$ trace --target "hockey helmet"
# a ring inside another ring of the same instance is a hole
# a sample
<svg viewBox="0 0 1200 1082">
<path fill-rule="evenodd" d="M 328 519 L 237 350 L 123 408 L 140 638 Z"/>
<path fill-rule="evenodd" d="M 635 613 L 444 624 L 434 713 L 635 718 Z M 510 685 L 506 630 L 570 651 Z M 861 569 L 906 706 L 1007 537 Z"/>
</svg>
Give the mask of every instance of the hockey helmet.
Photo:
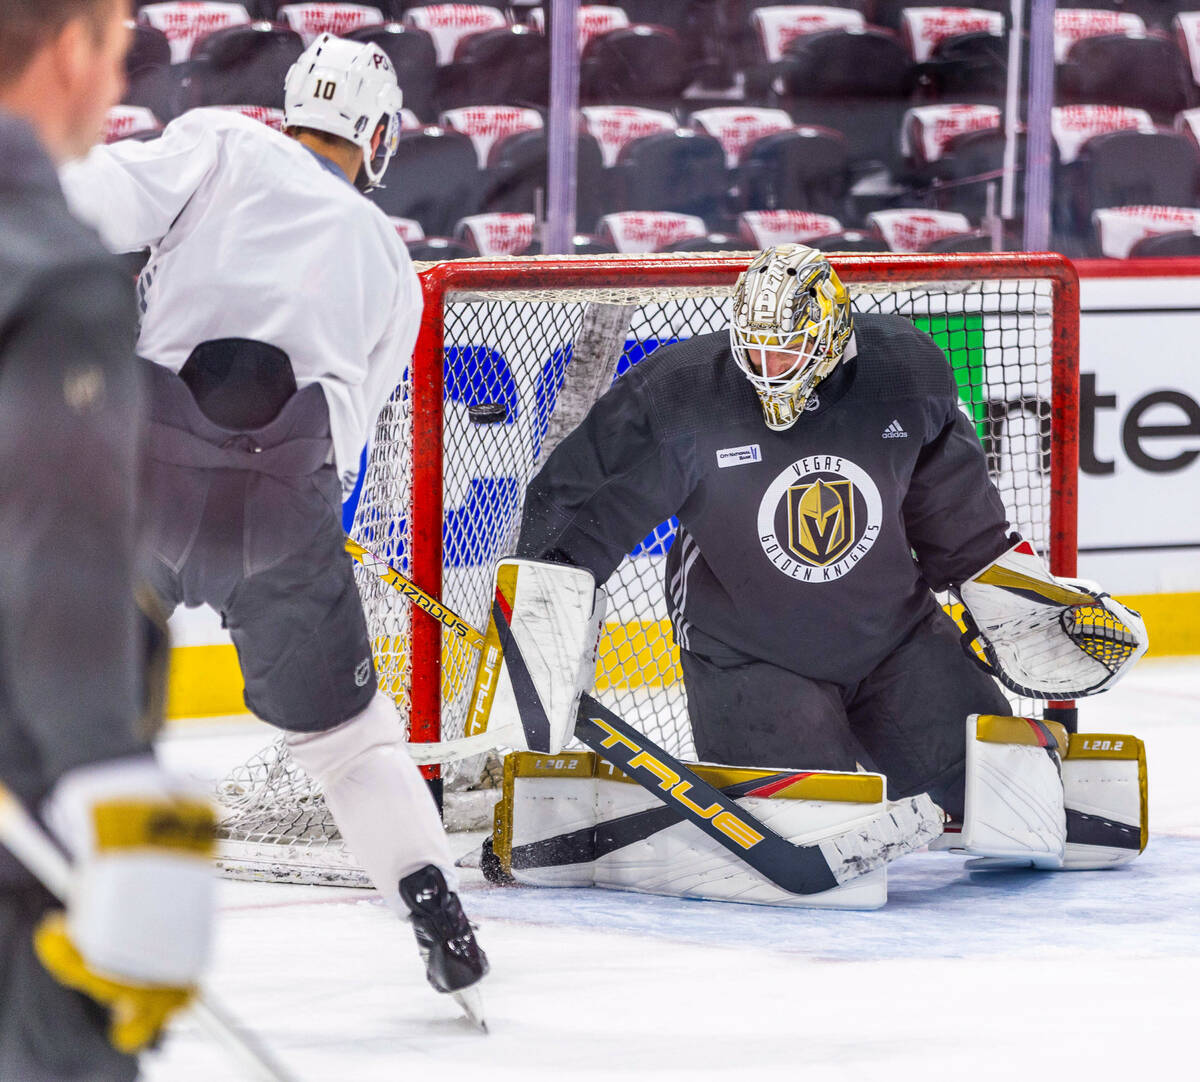
<svg viewBox="0 0 1200 1082">
<path fill-rule="evenodd" d="M 843 357 L 853 330 L 849 293 L 822 252 L 797 244 L 784 244 L 762 251 L 738 279 L 734 294 L 730 338 L 733 357 L 758 394 L 767 426 L 776 432 L 790 428 L 803 411 L 817 384 L 832 372 Z M 776 364 L 781 353 L 790 358 L 790 367 L 770 375 L 764 353 L 771 353 Z"/>
<path fill-rule="evenodd" d="M 392 63 L 382 49 L 373 44 L 361 44 L 323 33 L 308 48 L 290 69 L 285 81 L 285 128 L 300 127 L 323 132 L 345 139 L 362 149 L 366 178 L 366 190 L 378 187 L 398 144 L 402 95 Z M 377 152 L 372 154 L 372 141 L 380 124 L 384 124 L 384 134 Z"/>
</svg>

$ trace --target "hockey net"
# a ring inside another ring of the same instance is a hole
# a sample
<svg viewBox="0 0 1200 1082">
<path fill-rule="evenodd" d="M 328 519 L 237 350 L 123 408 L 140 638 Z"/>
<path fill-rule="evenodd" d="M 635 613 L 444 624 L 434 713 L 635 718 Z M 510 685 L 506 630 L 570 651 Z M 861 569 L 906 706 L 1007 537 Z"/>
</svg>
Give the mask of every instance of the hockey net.
<svg viewBox="0 0 1200 1082">
<path fill-rule="evenodd" d="M 539 465 L 610 382 L 663 344 L 728 327 L 733 282 L 753 253 L 710 255 L 462 260 L 422 269 L 426 311 L 412 367 L 380 416 L 351 533 L 357 541 L 479 628 L 485 623 L 492 593 L 494 560 L 513 551 L 525 488 Z M 1013 526 L 1047 557 L 1056 574 L 1074 575 L 1078 295 L 1073 269 L 1057 256 L 1001 254 L 985 256 L 833 256 L 833 261 L 853 295 L 855 310 L 902 314 L 938 341 L 955 372 L 964 411 L 974 422 Z M 608 582 L 609 608 L 596 674 L 596 697 L 680 758 L 693 756 L 682 678 L 663 599 L 663 562 L 676 528 L 669 520 L 650 531 Z M 231 876 L 354 884 L 366 882 L 342 844 L 318 790 L 277 742 L 224 780 L 221 867 Z M 395 702 L 412 741 L 462 737 L 478 655 L 392 588 L 356 565 L 381 687 Z M 483 827 L 495 798 L 495 758 L 481 757 L 444 768 L 446 819 L 451 830 Z M 1040 714 L 1044 705 L 1013 700 L 1015 712 Z"/>
</svg>

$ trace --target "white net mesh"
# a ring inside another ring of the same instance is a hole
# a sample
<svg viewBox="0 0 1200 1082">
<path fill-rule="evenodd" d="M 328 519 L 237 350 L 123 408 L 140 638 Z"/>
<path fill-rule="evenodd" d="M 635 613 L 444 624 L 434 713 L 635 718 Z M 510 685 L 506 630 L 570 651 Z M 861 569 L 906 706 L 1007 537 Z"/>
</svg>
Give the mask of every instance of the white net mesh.
<svg viewBox="0 0 1200 1082">
<path fill-rule="evenodd" d="M 515 546 L 525 486 L 546 455 L 608 383 L 661 345 L 728 327 L 730 285 L 696 288 L 666 271 L 656 286 L 625 287 L 617 274 L 601 287 L 521 290 L 522 260 L 512 262 L 511 283 L 500 292 L 466 289 L 444 296 L 444 348 L 440 359 L 418 350 L 415 363 L 443 365 L 442 601 L 476 627 L 483 627 L 490 601 L 494 560 Z M 1044 553 L 1050 541 L 1051 353 L 1054 324 L 1051 282 L 1037 277 L 997 280 L 975 273 L 956 282 L 872 281 L 868 270 L 849 281 L 856 310 L 899 313 L 933 336 L 954 366 L 964 410 L 974 422 L 1014 527 Z M 596 694 L 605 704 L 679 757 L 693 755 L 682 678 L 663 601 L 662 563 L 676 532 L 674 519 L 656 526 L 609 580 L 609 611 L 597 669 Z M 269 750 L 225 780 L 225 864 L 230 873 L 351 882 L 355 874 L 315 788 L 278 750 Z M 405 381 L 381 416 L 351 534 L 405 575 L 411 570 L 413 507 L 410 443 L 413 426 L 409 381 Z M 393 589 L 360 568 L 359 579 L 382 687 L 409 718 L 411 606 Z M 441 656 L 441 740 L 462 736 L 477 654 L 446 633 Z M 455 796 L 487 784 L 493 775 L 482 758 L 445 770 L 449 825 L 481 826 L 479 814 L 458 815 L 464 802 L 473 814 L 490 806 L 490 799 Z M 1037 710 L 1033 703 L 1016 704 L 1020 713 Z"/>
</svg>

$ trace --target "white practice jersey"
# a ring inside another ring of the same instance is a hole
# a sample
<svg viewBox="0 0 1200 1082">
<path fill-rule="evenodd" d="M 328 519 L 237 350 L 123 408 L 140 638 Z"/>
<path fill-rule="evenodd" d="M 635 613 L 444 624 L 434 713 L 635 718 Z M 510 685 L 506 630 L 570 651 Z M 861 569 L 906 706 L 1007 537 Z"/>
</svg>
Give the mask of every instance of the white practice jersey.
<svg viewBox="0 0 1200 1082">
<path fill-rule="evenodd" d="M 297 142 L 237 113 L 197 108 L 170 123 L 160 138 L 146 143 L 128 141 L 97 147 L 85 158 L 62 168 L 61 181 L 72 209 L 95 227 L 113 252 L 152 250 L 139 284 L 141 322 L 138 350 L 146 358 L 178 373 L 196 346 L 211 339 L 238 337 L 268 342 L 289 355 L 299 389 L 319 382 L 328 402 L 336 463 L 345 489 L 353 487 L 361 452 L 378 414 L 410 363 L 422 309 L 421 289 L 408 253 L 388 218 L 338 173 Z"/>
</svg>

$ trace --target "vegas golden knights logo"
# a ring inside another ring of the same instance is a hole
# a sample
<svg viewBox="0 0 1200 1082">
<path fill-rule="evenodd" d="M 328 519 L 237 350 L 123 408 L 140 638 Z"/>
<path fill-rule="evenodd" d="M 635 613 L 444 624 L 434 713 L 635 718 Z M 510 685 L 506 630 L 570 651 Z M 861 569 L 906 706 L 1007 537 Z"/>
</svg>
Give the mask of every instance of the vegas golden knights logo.
<svg viewBox="0 0 1200 1082">
<path fill-rule="evenodd" d="M 804 561 L 817 566 L 833 564 L 843 555 L 854 541 L 854 485 L 848 480 L 817 480 L 813 483 L 788 487 L 787 493 L 788 529 L 788 548 Z"/>
<path fill-rule="evenodd" d="M 765 554 L 778 571 L 797 581 L 816 583 L 835 580 L 850 572 L 865 557 L 878 538 L 882 523 L 882 504 L 877 486 L 866 471 L 841 455 L 810 455 L 789 465 L 769 485 L 760 502 L 758 518 L 759 539 Z"/>
</svg>

